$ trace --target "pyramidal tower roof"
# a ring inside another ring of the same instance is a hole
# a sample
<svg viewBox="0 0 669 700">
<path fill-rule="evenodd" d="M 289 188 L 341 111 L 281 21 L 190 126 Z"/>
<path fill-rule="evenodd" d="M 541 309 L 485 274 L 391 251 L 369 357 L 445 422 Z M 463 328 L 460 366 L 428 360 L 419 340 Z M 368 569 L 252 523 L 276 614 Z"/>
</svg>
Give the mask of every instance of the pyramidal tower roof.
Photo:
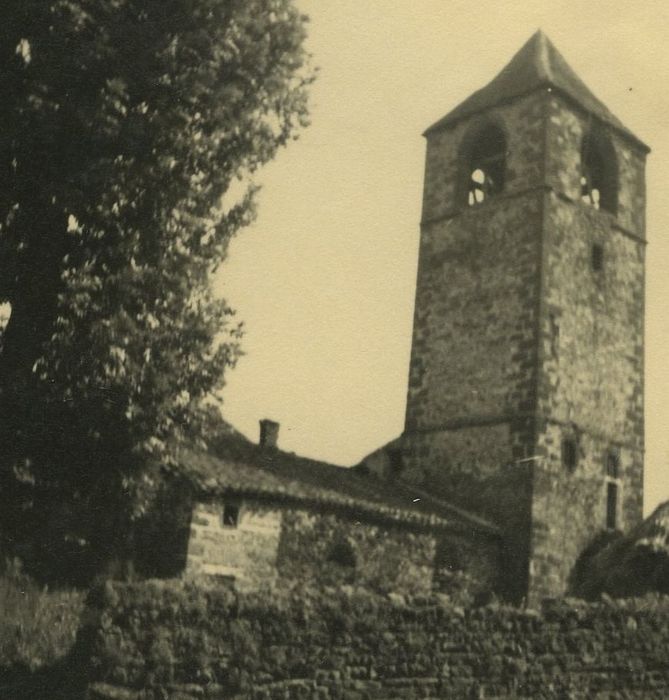
<svg viewBox="0 0 669 700">
<path fill-rule="evenodd" d="M 575 101 L 588 112 L 628 136 L 648 150 L 646 146 L 615 117 L 603 103 L 596 97 L 568 64 L 549 39 L 542 31 L 538 30 L 515 55 L 512 59 L 490 83 L 474 93 L 449 113 L 426 130 L 425 135 L 429 133 L 498 104 L 513 98 L 528 94 L 540 88 L 552 87 Z"/>
</svg>

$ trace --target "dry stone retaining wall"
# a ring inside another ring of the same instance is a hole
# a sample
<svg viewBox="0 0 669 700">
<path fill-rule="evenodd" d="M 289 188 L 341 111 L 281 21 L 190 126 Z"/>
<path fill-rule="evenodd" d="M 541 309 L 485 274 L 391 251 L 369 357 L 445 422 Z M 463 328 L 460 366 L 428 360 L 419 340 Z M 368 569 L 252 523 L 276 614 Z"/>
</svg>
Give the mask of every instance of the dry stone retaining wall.
<svg viewBox="0 0 669 700">
<path fill-rule="evenodd" d="M 636 698 L 649 700 L 669 697 L 669 599 L 656 598 L 592 604 L 554 601 L 545 605 L 540 613 L 508 607 L 459 608 L 438 597 L 407 599 L 397 596 L 385 597 L 345 587 L 319 593 L 307 590 L 244 594 L 222 587 L 207 589 L 183 583 L 152 582 L 134 585 L 109 584 L 99 602 L 99 623 L 89 631 L 94 640 L 90 699 L 221 698 L 260 700 L 300 698 L 362 700 L 401 698 L 554 698 L 587 699 Z"/>
</svg>

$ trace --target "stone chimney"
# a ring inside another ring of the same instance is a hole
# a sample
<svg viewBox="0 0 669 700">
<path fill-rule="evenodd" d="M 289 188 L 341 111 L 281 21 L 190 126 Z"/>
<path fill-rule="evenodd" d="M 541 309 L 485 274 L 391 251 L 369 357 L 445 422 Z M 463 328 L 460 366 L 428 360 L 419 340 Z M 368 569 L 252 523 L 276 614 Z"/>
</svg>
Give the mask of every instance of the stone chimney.
<svg viewBox="0 0 669 700">
<path fill-rule="evenodd" d="M 269 419 L 264 419 L 259 421 L 260 425 L 260 438 L 259 443 L 260 447 L 270 449 L 276 449 L 277 447 L 280 425 L 279 423 Z"/>
</svg>

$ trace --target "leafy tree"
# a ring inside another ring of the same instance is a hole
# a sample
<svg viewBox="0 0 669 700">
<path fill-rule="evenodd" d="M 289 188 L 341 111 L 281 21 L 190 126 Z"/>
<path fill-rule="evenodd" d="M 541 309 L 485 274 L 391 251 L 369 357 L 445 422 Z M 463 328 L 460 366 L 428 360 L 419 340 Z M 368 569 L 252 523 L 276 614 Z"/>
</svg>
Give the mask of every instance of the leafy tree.
<svg viewBox="0 0 669 700">
<path fill-rule="evenodd" d="M 181 442 L 201 438 L 209 417 L 202 401 L 222 386 L 224 372 L 237 358 L 239 330 L 227 305 L 212 294 L 209 275 L 224 260 L 229 239 L 254 217 L 254 186 L 230 207 L 224 197 L 233 183 L 263 165 L 306 124 L 306 94 L 312 75 L 303 45 L 306 21 L 288 0 L 5 0 L 0 28 L 0 88 L 4 100 L 0 116 L 0 301 L 11 305 L 11 315 L 0 337 L 0 463 L 6 502 L 21 502 L 20 489 L 28 484 L 31 495 L 58 493 L 59 518 L 53 521 L 44 498 L 38 510 L 48 529 L 61 522 L 63 510 L 94 515 L 96 532 L 114 532 L 138 506 L 152 481 L 149 465 L 171 460 Z"/>
</svg>

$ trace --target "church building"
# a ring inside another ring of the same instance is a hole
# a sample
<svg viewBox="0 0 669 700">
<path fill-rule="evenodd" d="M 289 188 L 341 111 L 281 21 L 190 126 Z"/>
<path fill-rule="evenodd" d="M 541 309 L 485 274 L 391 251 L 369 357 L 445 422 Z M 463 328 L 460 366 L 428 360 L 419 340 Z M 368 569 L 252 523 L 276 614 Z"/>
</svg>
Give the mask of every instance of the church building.
<svg viewBox="0 0 669 700">
<path fill-rule="evenodd" d="M 650 150 L 592 94 L 542 32 L 535 33 L 497 77 L 426 130 L 427 147 L 413 335 L 404 433 L 348 470 L 282 452 L 277 445 L 278 424 L 264 420 L 260 445 L 252 445 L 239 434 L 222 435 L 207 454 L 186 453 L 177 481 L 176 500 L 160 510 L 176 527 L 161 522 L 146 551 L 162 562 L 149 567 L 166 575 L 224 577 L 250 588 L 291 577 L 325 586 L 345 582 L 411 594 L 439 590 L 453 596 L 463 580 L 474 594 L 492 592 L 511 602 L 531 605 L 569 593 L 578 559 L 604 533 L 629 532 L 642 521 L 644 438 L 645 159 Z"/>
</svg>

